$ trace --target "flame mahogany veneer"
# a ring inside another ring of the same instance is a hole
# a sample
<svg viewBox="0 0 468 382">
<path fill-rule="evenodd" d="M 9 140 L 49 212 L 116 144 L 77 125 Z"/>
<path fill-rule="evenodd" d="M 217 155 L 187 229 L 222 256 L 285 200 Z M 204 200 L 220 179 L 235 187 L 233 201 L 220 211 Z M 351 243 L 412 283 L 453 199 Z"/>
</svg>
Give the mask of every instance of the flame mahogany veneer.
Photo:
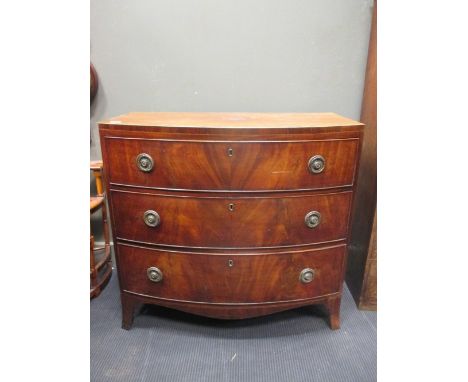
<svg viewBox="0 0 468 382">
<path fill-rule="evenodd" d="M 151 303 L 209 317 L 231 319 L 254 317 L 310 304 L 323 304 L 328 308 L 331 329 L 339 329 L 339 314 L 343 280 L 346 263 L 350 219 L 364 124 L 331 113 L 129 113 L 99 123 L 105 177 L 109 198 L 122 306 L 122 328 L 131 328 L 135 307 L 140 303 Z"/>
</svg>

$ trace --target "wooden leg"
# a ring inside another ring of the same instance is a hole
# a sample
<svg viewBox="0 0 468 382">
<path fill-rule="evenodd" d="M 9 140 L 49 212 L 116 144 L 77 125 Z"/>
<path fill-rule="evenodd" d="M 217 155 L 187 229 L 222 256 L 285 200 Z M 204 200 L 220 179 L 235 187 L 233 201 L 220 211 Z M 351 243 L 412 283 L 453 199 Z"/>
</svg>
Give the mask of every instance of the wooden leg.
<svg viewBox="0 0 468 382">
<path fill-rule="evenodd" d="M 329 314 L 329 323 L 331 330 L 335 330 L 340 328 L 340 310 L 341 296 L 337 296 L 339 297 L 335 297 L 329 298 L 326 304 Z"/>
<path fill-rule="evenodd" d="M 122 328 L 129 331 L 133 323 L 134 313 L 134 312 L 136 305 L 136 300 L 130 296 L 124 293 L 121 293 L 122 316 Z"/>
</svg>

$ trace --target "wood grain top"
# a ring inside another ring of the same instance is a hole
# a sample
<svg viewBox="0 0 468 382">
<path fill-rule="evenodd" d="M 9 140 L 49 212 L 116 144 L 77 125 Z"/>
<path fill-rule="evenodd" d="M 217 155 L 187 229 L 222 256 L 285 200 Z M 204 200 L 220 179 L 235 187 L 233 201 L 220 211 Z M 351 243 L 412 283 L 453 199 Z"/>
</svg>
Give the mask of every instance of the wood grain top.
<svg viewBox="0 0 468 382">
<path fill-rule="evenodd" d="M 99 124 L 112 125 L 124 125 L 158 127 L 181 127 L 204 128 L 293 128 L 325 127 L 348 126 L 362 126 L 362 123 L 346 118 L 334 113 L 226 113 L 206 112 L 200 113 L 178 112 L 134 112 L 121 115 L 99 122 Z"/>
</svg>

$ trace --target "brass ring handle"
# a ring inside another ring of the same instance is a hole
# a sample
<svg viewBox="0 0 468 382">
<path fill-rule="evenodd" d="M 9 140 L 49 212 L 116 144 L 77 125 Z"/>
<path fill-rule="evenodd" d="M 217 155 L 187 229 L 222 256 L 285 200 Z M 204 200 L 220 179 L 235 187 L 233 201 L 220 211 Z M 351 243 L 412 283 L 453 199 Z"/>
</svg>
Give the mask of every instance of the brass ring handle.
<svg viewBox="0 0 468 382">
<path fill-rule="evenodd" d="M 153 169 L 154 165 L 154 161 L 150 155 L 145 153 L 142 153 L 138 155 L 136 159 L 137 165 L 140 170 L 144 172 L 149 172 Z"/>
<path fill-rule="evenodd" d="M 302 283 L 309 283 L 313 280 L 315 276 L 315 272 L 313 269 L 309 268 L 306 268 L 302 270 L 300 274 L 299 279 Z"/>
<path fill-rule="evenodd" d="M 319 155 L 315 155 L 309 159 L 308 166 L 310 172 L 314 174 L 317 174 L 322 172 L 325 168 L 325 160 L 323 156 Z"/>
<path fill-rule="evenodd" d="M 163 274 L 161 270 L 159 268 L 155 267 L 149 267 L 147 270 L 147 275 L 149 280 L 153 282 L 161 282 L 163 279 Z"/>
<path fill-rule="evenodd" d="M 160 223 L 160 217 L 158 213 L 156 211 L 152 210 L 148 210 L 144 213 L 143 218 L 144 222 L 147 226 L 152 227 L 157 227 Z"/>
<path fill-rule="evenodd" d="M 321 218 L 321 214 L 317 211 L 311 211 L 305 215 L 305 223 L 307 227 L 311 228 L 315 228 L 320 224 Z"/>
</svg>

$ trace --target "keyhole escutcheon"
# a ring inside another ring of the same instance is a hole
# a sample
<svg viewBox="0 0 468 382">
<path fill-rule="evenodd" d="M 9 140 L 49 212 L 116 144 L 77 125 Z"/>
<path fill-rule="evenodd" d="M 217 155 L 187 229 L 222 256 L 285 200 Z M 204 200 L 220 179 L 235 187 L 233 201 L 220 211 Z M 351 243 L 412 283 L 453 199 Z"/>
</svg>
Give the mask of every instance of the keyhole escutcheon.
<svg viewBox="0 0 468 382">
<path fill-rule="evenodd" d="M 229 157 L 232 157 L 233 155 L 233 150 L 230 146 L 227 151 Z"/>
<path fill-rule="evenodd" d="M 232 203 L 231 202 L 228 206 L 229 211 L 232 211 L 230 212 L 234 211 L 234 204 Z"/>
<path fill-rule="evenodd" d="M 233 267 L 233 260 L 229 259 L 228 261 L 228 265 L 229 267 Z"/>
</svg>

